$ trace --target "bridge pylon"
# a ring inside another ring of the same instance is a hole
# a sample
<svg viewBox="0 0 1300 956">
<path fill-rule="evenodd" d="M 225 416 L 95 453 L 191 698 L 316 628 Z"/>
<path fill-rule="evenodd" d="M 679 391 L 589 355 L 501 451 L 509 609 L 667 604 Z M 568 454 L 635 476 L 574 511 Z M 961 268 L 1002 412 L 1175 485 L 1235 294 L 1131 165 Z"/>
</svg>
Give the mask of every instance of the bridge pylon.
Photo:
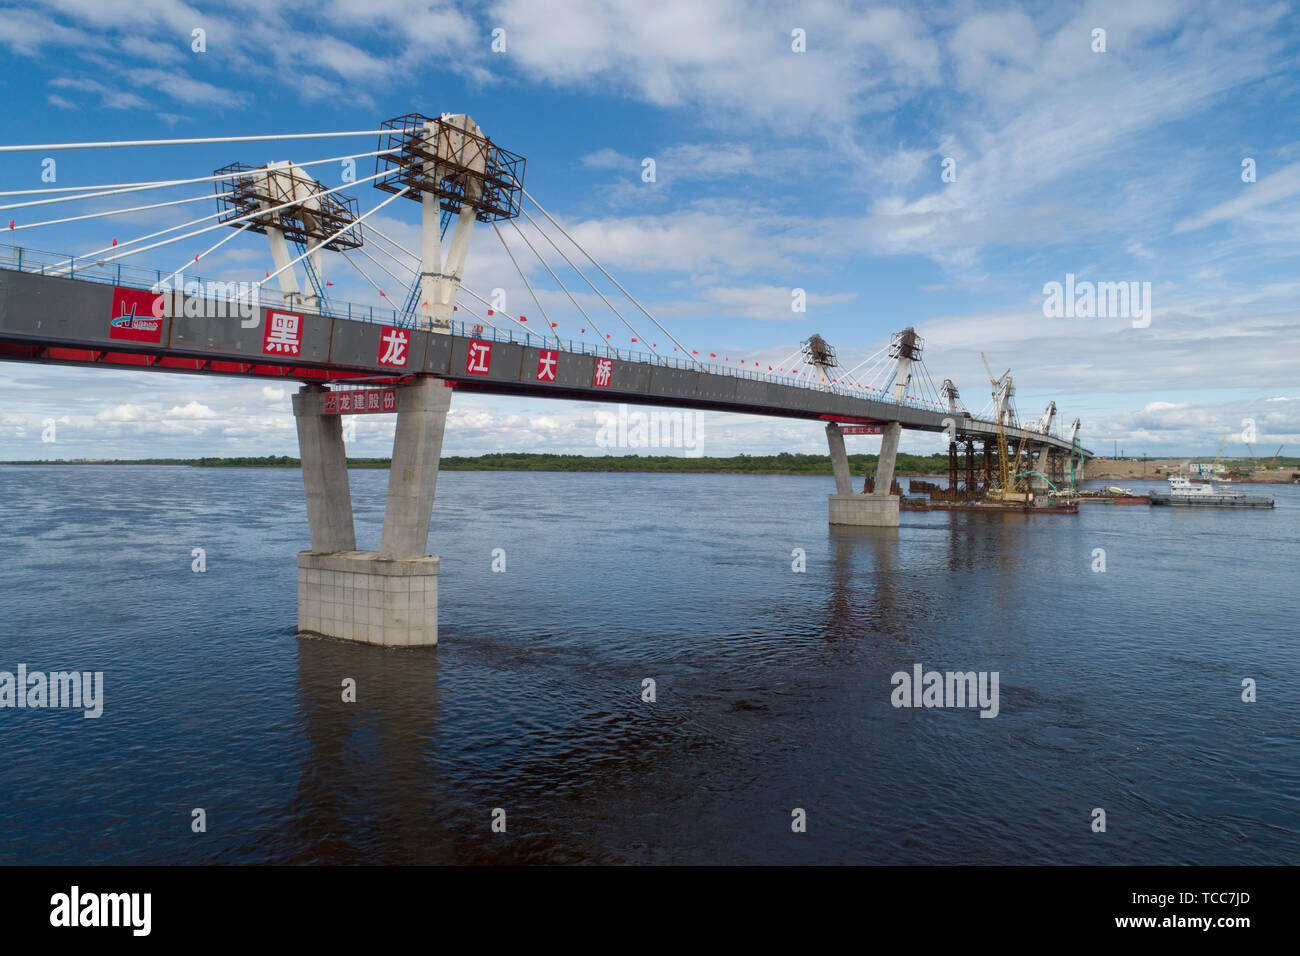
<svg viewBox="0 0 1300 956">
<path fill-rule="evenodd" d="M 442 114 L 438 119 L 413 113 L 384 122 L 377 164 L 376 188 L 391 193 L 401 193 L 422 204 L 421 266 L 419 280 L 419 327 L 437 332 L 450 333 L 452 315 L 462 280 L 473 226 L 477 220 L 492 221 L 516 218 L 519 213 L 525 160 L 496 146 L 467 114 Z M 456 223 L 445 259 L 442 250 L 442 213 L 456 215 Z"/>
<path fill-rule="evenodd" d="M 217 181 L 217 203 L 220 221 L 236 228 L 266 234 L 286 307 L 319 314 L 324 307 L 323 249 L 344 252 L 364 245 L 355 199 L 331 192 L 290 161 L 275 161 L 256 168 L 239 162 L 214 171 L 225 178 Z M 306 291 L 300 287 L 295 264 L 302 261 L 308 279 Z M 290 241 L 302 252 L 296 259 L 290 256 Z"/>
<path fill-rule="evenodd" d="M 857 494 L 852 493 L 851 485 L 846 489 L 839 481 L 840 470 L 847 476 L 849 469 L 841 431 L 837 425 L 828 426 L 827 431 L 833 468 L 837 477 L 835 493 L 828 496 L 829 523 L 876 527 L 897 527 L 899 523 L 899 496 L 892 493 L 897 454 L 902 427 L 901 421 L 896 418 L 883 423 L 881 446 L 872 490 Z M 911 371 L 912 363 L 920 358 L 924 343 L 911 326 L 893 335 L 889 354 L 896 360 L 892 393 L 895 405 L 902 405 L 912 378 Z"/>
</svg>

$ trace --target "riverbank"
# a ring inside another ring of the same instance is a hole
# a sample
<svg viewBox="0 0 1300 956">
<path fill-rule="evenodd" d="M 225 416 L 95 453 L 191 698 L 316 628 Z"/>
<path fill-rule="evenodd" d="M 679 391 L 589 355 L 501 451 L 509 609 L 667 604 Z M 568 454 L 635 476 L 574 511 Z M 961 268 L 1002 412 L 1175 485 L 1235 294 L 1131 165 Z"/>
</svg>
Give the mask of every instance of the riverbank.
<svg viewBox="0 0 1300 956">
<path fill-rule="evenodd" d="M 675 473 L 805 475 L 831 475 L 831 467 L 828 455 L 782 453 L 768 456 L 694 457 L 672 456 L 597 456 L 520 453 L 495 453 L 478 456 L 443 456 L 439 468 L 445 471 L 489 471 Z M 178 459 L 18 461 L 2 463 L 17 466 L 48 465 L 164 465 L 203 468 L 298 468 L 300 459 L 286 456 Z M 930 476 L 947 472 L 947 455 L 918 456 L 899 454 L 895 473 L 901 476 Z M 877 455 L 849 455 L 850 466 L 855 475 L 875 473 Z M 387 469 L 391 464 L 389 458 L 348 458 L 349 467 L 355 469 Z"/>
<path fill-rule="evenodd" d="M 1089 480 L 1123 481 L 1128 480 L 1166 480 L 1170 473 L 1178 473 L 1187 465 L 1188 457 L 1139 460 L 1133 459 L 1093 459 L 1085 465 L 1085 478 Z M 1250 474 L 1232 478 L 1232 482 L 1255 483 L 1291 483 L 1293 473 L 1300 471 L 1300 461 L 1280 459 L 1278 465 L 1270 470 L 1257 470 Z M 1236 460 L 1226 461 L 1222 463 L 1226 470 L 1235 467 L 1249 468 L 1253 465 L 1247 461 Z"/>
</svg>

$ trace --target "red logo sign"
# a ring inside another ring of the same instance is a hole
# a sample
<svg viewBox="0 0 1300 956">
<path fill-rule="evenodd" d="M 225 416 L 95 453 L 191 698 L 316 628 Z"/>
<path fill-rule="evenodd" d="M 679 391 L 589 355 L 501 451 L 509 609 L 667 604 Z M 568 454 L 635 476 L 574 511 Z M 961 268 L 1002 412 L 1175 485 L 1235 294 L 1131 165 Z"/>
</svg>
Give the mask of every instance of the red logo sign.
<svg viewBox="0 0 1300 956">
<path fill-rule="evenodd" d="M 485 375 L 489 373 L 492 342 L 472 341 L 469 345 L 467 353 L 465 372 L 472 374 Z"/>
<path fill-rule="evenodd" d="M 539 353 L 538 365 L 536 379 L 540 381 L 556 381 L 556 371 L 558 359 L 558 352 L 554 350 L 541 349 Z"/>
<path fill-rule="evenodd" d="M 329 391 L 323 395 L 322 412 L 328 414 L 382 413 L 396 411 L 397 400 L 396 389 L 391 388 L 381 389 Z"/>
<path fill-rule="evenodd" d="M 612 373 L 612 359 L 604 358 L 598 358 L 596 361 L 593 385 L 597 387 L 609 387 Z"/>
<path fill-rule="evenodd" d="M 298 314 L 268 310 L 267 315 L 263 349 L 264 354 L 300 356 L 301 352 L 301 342 L 303 317 Z"/>
<path fill-rule="evenodd" d="M 164 295 L 140 290 L 114 287 L 113 292 L 109 336 L 114 339 L 161 344 L 162 318 Z"/>
<path fill-rule="evenodd" d="M 377 364 L 385 366 L 406 368 L 409 356 L 408 349 L 410 334 L 408 330 L 391 327 L 385 327 L 381 332 Z"/>
</svg>

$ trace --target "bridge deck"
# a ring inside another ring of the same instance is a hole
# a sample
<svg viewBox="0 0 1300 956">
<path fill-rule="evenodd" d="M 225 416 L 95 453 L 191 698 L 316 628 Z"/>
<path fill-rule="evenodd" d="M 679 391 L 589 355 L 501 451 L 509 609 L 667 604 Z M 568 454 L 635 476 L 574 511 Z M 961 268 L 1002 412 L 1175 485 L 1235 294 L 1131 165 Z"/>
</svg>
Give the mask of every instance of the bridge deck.
<svg viewBox="0 0 1300 956">
<path fill-rule="evenodd" d="M 471 335 L 458 324 L 450 335 L 352 319 L 260 306 L 246 319 L 226 316 L 226 303 L 217 300 L 166 296 L 175 314 L 157 318 L 141 309 L 136 322 L 115 326 L 113 320 L 122 316 L 124 302 L 156 299 L 151 293 L 92 280 L 0 269 L 0 360 L 336 382 L 389 381 L 421 373 L 449 380 L 464 389 L 499 394 L 714 410 L 801 419 L 871 422 L 899 421 L 907 429 L 940 432 L 953 420 L 959 436 L 988 438 L 996 436 L 996 424 L 972 418 L 965 410 L 937 409 L 784 382 L 759 374 L 695 368 L 683 362 L 643 360 L 543 345 L 540 338 L 521 341 Z M 1071 445 L 1062 438 L 1010 427 L 1007 437 L 1068 450 Z M 298 317 L 296 330 L 273 333 L 269 313 Z"/>
</svg>

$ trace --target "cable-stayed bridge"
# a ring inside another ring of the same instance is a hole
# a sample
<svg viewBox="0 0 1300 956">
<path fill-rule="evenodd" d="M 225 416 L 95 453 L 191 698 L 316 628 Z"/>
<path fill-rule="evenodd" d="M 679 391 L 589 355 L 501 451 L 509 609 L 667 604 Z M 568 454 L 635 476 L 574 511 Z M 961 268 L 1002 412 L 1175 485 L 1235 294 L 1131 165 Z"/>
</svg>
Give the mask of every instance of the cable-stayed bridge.
<svg viewBox="0 0 1300 956">
<path fill-rule="evenodd" d="M 134 148 L 293 139 L 378 136 L 378 149 L 300 163 L 230 164 L 204 176 L 91 186 L 0 191 L 9 242 L 0 246 L 0 361 L 298 380 L 303 385 L 294 399 L 312 545 L 299 556 L 299 626 L 302 631 L 383 644 L 436 644 L 437 559 L 426 552 L 445 419 L 454 391 L 650 405 L 806 419 L 824 424 L 836 485 L 828 504 L 831 523 L 894 526 L 899 519 L 892 471 L 902 429 L 946 433 L 951 477 L 970 494 L 1021 495 L 1061 485 L 1092 455 L 1078 444 L 1078 420 L 1067 438 L 1054 431 L 1055 404 L 1037 424 L 1018 422 L 1010 373 L 993 378 L 988 412 L 969 413 L 951 379 L 937 387 L 925 366 L 923 341 L 908 327 L 851 370 L 818 334 L 777 362 L 687 347 L 605 269 L 523 186 L 524 160 L 496 146 L 467 115 L 408 115 L 368 132 L 1 147 L 0 152 Z M 398 414 L 382 543 L 378 552 L 357 552 L 340 414 L 376 412 Z M 491 225 L 536 308 L 531 316 L 504 311 L 462 283 L 471 232 L 480 221 Z M 270 260 L 261 280 L 204 280 L 194 272 L 232 241 L 264 235 Z M 388 195 L 365 212 L 341 187 L 328 188 L 305 171 L 314 166 L 374 159 L 376 171 L 346 186 L 372 185 Z M 21 233 L 92 221 L 109 238 L 85 254 L 42 252 Z M 122 241 L 115 234 L 128 218 L 198 202 L 215 203 L 217 212 Z M 373 216 L 405 197 L 420 204 L 420 252 L 380 230 Z M 844 442 L 844 433 L 882 435 L 878 472 L 855 494 Z M 359 275 L 376 296 L 369 302 L 343 301 L 332 293 L 327 261 Z M 186 257 L 174 271 L 147 267 L 142 256 L 180 255 Z M 194 185 L 212 188 L 200 196 L 136 203 Z M 553 304 L 549 313 L 520 259 L 541 265 L 533 274 Z"/>
</svg>

